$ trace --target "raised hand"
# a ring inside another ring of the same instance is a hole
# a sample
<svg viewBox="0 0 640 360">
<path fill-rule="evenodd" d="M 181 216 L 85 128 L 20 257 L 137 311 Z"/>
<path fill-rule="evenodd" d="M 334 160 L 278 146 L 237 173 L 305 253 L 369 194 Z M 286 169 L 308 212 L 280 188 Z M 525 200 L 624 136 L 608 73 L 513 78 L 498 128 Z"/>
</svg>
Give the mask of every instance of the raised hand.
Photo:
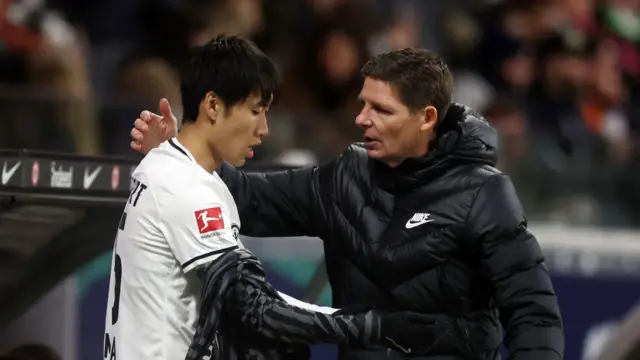
<svg viewBox="0 0 640 360">
<path fill-rule="evenodd" d="M 172 112 L 171 107 L 167 99 L 163 98 L 159 103 L 160 116 L 147 110 L 143 111 L 140 116 L 134 123 L 134 127 L 131 131 L 131 136 L 132 140 L 130 144 L 131 148 L 142 153 L 147 153 L 152 149 L 158 146 L 164 141 L 177 135 L 177 120 Z"/>
</svg>

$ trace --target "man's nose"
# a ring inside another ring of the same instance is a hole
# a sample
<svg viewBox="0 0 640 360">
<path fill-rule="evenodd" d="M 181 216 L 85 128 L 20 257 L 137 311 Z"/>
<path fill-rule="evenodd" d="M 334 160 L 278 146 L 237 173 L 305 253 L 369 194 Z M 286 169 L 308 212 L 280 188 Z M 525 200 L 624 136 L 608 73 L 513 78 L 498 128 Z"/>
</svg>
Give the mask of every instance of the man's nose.
<svg viewBox="0 0 640 360">
<path fill-rule="evenodd" d="M 362 112 L 356 117 L 355 122 L 355 123 L 357 126 L 364 127 L 369 127 L 371 126 L 371 122 L 366 115 Z"/>
<path fill-rule="evenodd" d="M 268 124 L 265 116 L 263 118 L 258 128 L 258 137 L 268 136 L 269 132 Z"/>
</svg>

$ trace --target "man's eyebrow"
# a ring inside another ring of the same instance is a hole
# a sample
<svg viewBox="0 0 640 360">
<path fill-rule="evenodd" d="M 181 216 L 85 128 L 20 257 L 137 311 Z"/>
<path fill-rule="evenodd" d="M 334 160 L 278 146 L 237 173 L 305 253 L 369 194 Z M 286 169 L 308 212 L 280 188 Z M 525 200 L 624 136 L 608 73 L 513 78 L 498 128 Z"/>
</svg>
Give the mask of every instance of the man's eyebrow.
<svg viewBox="0 0 640 360">
<path fill-rule="evenodd" d="M 370 103 L 373 106 L 379 107 L 387 109 L 390 109 L 394 106 L 385 103 L 373 100 L 366 100 L 361 96 L 363 95 L 358 95 L 358 100 L 362 102 L 366 102 Z"/>
<path fill-rule="evenodd" d="M 393 110 L 393 106 L 384 102 L 372 101 L 370 101 L 371 105 L 374 107 L 384 110 L 388 111 L 392 111 Z"/>
</svg>

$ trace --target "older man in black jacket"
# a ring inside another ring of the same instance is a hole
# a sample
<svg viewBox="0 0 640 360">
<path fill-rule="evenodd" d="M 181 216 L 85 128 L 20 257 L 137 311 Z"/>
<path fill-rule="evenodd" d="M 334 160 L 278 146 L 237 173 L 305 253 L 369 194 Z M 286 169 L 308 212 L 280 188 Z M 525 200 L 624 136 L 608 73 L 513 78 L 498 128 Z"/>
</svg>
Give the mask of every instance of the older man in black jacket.
<svg viewBox="0 0 640 360">
<path fill-rule="evenodd" d="M 225 165 L 218 171 L 237 202 L 245 235 L 259 237 L 308 235 L 323 238 L 328 276 L 333 292 L 333 306 L 341 307 L 369 304 L 387 309 L 405 309 L 433 315 L 433 336 L 425 340 L 423 349 L 413 349 L 412 359 L 444 360 L 473 359 L 499 359 L 499 345 L 504 342 L 513 360 L 554 360 L 563 358 L 564 340 L 557 301 L 538 242 L 527 230 L 527 222 L 515 190 L 509 178 L 494 167 L 496 160 L 497 134 L 482 117 L 462 105 L 451 103 L 452 76 L 443 60 L 432 52 L 421 49 L 405 49 L 375 56 L 361 70 L 365 80 L 360 96 L 364 107 L 355 121 L 362 128 L 365 142 L 351 146 L 336 160 L 323 166 L 260 174 L 248 174 Z M 176 133 L 176 120 L 164 99 L 160 109 L 163 117 L 144 111 L 132 131 L 132 148 L 145 152 Z M 340 359 L 402 359 L 403 355 L 387 349 L 342 347 Z"/>
</svg>

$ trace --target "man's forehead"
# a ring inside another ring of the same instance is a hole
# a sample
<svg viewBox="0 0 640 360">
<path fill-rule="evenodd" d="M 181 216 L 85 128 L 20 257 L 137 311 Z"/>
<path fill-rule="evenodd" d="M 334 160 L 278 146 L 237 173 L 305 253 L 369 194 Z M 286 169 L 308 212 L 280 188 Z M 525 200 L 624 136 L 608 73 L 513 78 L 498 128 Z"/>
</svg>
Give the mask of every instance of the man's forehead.
<svg viewBox="0 0 640 360">
<path fill-rule="evenodd" d="M 372 102 L 389 105 L 397 105 L 401 104 L 396 87 L 385 81 L 367 78 L 364 83 L 359 95 L 359 99 L 368 102 Z"/>
<path fill-rule="evenodd" d="M 247 97 L 246 102 L 248 104 L 253 107 L 260 106 L 269 107 L 273 101 L 274 97 L 274 93 L 265 94 L 265 96 L 263 96 L 262 92 L 253 92 Z"/>
</svg>

